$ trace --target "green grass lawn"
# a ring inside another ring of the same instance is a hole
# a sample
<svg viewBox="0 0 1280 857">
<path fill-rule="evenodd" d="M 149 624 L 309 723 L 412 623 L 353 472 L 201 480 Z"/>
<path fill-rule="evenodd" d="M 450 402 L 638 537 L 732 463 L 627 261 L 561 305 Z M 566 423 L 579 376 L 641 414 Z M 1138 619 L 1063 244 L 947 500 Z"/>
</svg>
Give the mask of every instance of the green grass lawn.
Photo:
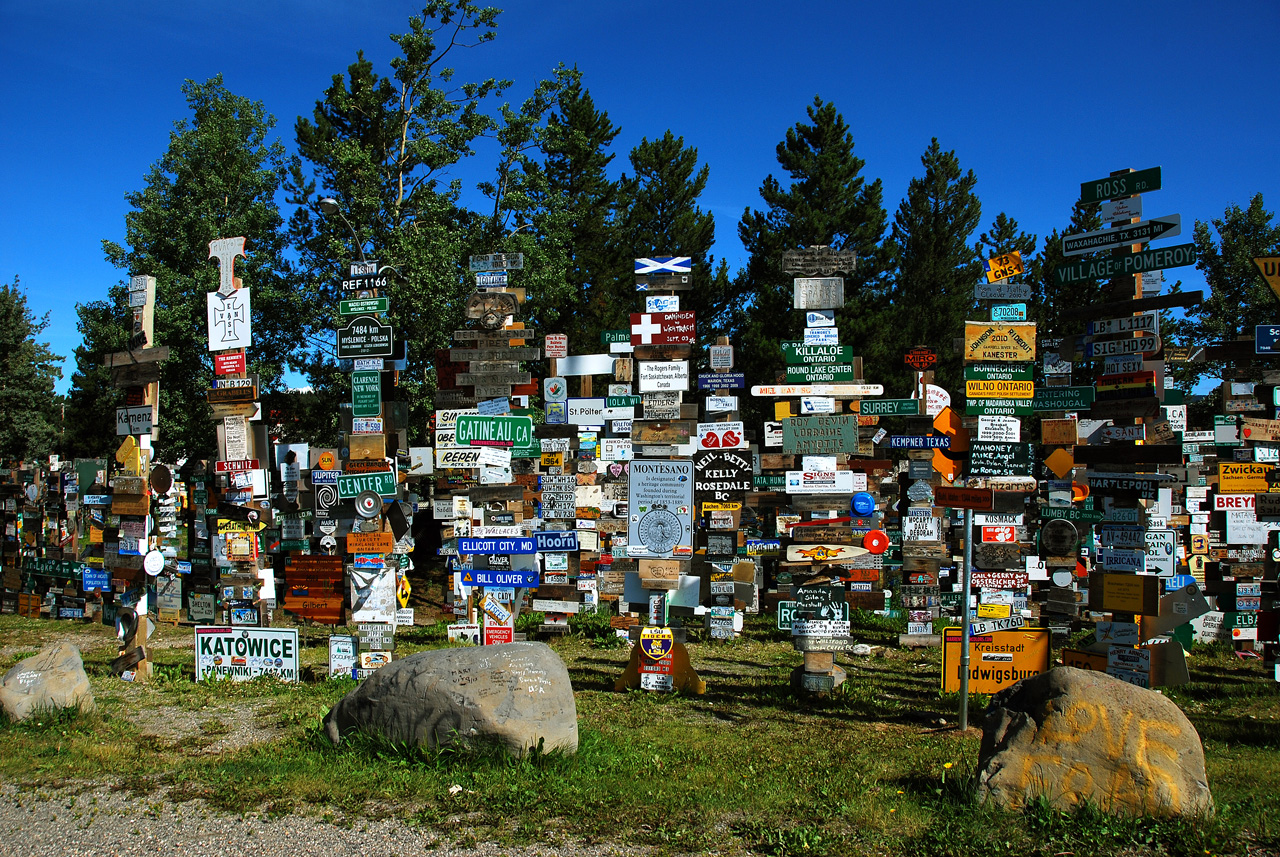
<svg viewBox="0 0 1280 857">
<path fill-rule="evenodd" d="M 81 645 L 99 709 L 0 725 L 0 778 L 9 783 L 48 788 L 102 783 L 173 800 L 200 798 L 225 811 L 306 812 L 343 823 L 388 814 L 439 830 L 458 841 L 555 842 L 560 840 L 636 842 L 664 850 L 810 854 L 1238 854 L 1280 853 L 1280 692 L 1258 661 L 1239 661 L 1222 647 L 1197 648 L 1191 660 L 1192 684 L 1165 692 L 1187 713 L 1204 739 L 1209 777 L 1218 811 L 1210 820 L 1172 821 L 1107 816 L 1090 810 L 1065 815 L 1040 806 L 1009 814 L 975 804 L 973 782 L 979 735 L 955 731 L 958 699 L 939 691 L 940 653 L 897 649 L 888 631 L 855 632 L 879 648 L 871 658 L 839 658 L 850 676 L 842 691 L 823 699 L 791 692 L 787 677 L 803 658 L 763 619 L 751 620 L 743 638 L 732 642 L 690 641 L 690 655 L 709 691 L 702 697 L 613 692 L 628 655 L 625 648 L 573 636 L 550 643 L 568 666 L 576 694 L 581 750 L 571 758 L 554 755 L 518 760 L 487 752 L 403 751 L 369 739 L 332 747 L 319 729 L 322 716 L 354 683 L 348 680 L 314 681 L 292 686 L 271 682 L 195 684 L 189 629 L 163 628 L 153 640 L 158 676 L 147 686 L 120 682 L 107 667 L 115 653 L 109 629 L 4 616 L 0 618 L 0 668 L 6 668 L 53 639 L 68 635 Z M 441 625 L 399 635 L 399 655 L 446 644 Z M 326 631 L 303 629 L 302 664 L 324 670 Z M 981 723 L 981 700 L 976 700 L 970 720 Z"/>
</svg>

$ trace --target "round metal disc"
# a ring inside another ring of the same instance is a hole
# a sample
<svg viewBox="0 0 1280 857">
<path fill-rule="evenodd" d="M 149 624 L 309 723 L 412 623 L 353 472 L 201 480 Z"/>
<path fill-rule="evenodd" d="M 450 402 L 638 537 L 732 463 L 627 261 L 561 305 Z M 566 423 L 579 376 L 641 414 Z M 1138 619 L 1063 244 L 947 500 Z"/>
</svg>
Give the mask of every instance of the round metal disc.
<svg viewBox="0 0 1280 857">
<path fill-rule="evenodd" d="M 363 518 L 370 519 L 376 516 L 381 512 L 382 506 L 381 498 L 375 491 L 364 491 L 357 495 L 354 502 L 356 512 Z"/>
</svg>

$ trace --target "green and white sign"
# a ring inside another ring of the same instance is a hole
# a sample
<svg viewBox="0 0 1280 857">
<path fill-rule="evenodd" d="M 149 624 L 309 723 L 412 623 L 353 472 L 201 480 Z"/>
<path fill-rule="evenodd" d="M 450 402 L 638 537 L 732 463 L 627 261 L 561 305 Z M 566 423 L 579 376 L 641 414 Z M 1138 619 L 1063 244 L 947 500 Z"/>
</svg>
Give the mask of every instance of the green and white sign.
<svg viewBox="0 0 1280 857">
<path fill-rule="evenodd" d="M 1029 381 L 1033 379 L 1033 363 L 977 363 L 969 364 L 964 367 L 964 380 Z"/>
<path fill-rule="evenodd" d="M 352 375 L 352 395 L 353 417 L 376 417 L 381 415 L 381 373 L 377 371 L 354 371 Z"/>
<path fill-rule="evenodd" d="M 1193 265 L 1196 260 L 1194 244 L 1183 244 L 1125 255 L 1105 257 L 1061 265 L 1056 268 L 1055 274 L 1059 285 L 1067 285 L 1094 280 L 1107 280 L 1118 276 L 1139 274 L 1144 272 Z"/>
<path fill-rule="evenodd" d="M 1031 404 L 1034 411 L 1070 411 L 1086 409 L 1090 408 L 1094 402 L 1095 390 L 1093 386 L 1077 386 L 1073 387 L 1037 387 Z"/>
<path fill-rule="evenodd" d="M 919 400 L 913 399 L 898 400 L 894 399 L 861 399 L 858 412 L 862 415 L 895 416 L 900 415 L 917 415 L 921 413 Z"/>
<path fill-rule="evenodd" d="M 338 476 L 337 481 L 338 490 L 340 499 L 353 499 L 364 491 L 374 491 L 381 496 L 396 496 L 396 475 L 389 471 L 375 473 L 363 474 L 345 474 Z"/>
<path fill-rule="evenodd" d="M 1081 203 L 1097 202 L 1161 189 L 1161 167 L 1152 168 L 1120 174 L 1082 183 L 1081 188 Z"/>
<path fill-rule="evenodd" d="M 1023 399 L 978 399 L 968 398 L 965 405 L 965 414 L 971 416 L 1027 416 L 1032 414 L 1033 410 L 1031 400 Z"/>
<path fill-rule="evenodd" d="M 457 446 L 484 445 L 515 447 L 530 447 L 533 443 L 533 424 L 531 418 L 524 416 L 490 416 L 465 414 L 458 417 L 456 423 L 456 442 Z"/>
<path fill-rule="evenodd" d="M 853 350 L 851 346 L 832 345 L 807 345 L 789 342 L 781 344 L 787 364 L 842 364 L 851 363 L 853 356 Z"/>
<path fill-rule="evenodd" d="M 340 300 L 340 314 L 345 316 L 380 313 L 386 313 L 389 309 L 389 299 L 385 297 L 345 300 Z"/>
<path fill-rule="evenodd" d="M 787 365 L 786 382 L 790 384 L 798 383 L 807 384 L 833 383 L 843 381 L 851 381 L 856 379 L 853 366 L 846 364 L 808 364 L 804 365 Z"/>
</svg>

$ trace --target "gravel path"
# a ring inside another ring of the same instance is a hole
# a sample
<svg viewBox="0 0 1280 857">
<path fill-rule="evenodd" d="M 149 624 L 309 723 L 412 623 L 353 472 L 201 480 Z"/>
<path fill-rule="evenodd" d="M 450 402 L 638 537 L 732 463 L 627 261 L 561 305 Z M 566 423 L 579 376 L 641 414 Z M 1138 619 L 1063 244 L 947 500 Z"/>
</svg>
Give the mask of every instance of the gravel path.
<svg viewBox="0 0 1280 857">
<path fill-rule="evenodd" d="M 184 857 L 212 857 L 216 855 L 251 855 L 255 857 L 305 857 L 429 855 L 436 857 L 607 857 L 614 855 L 646 855 L 650 849 L 639 847 L 559 845 L 526 849 L 484 843 L 465 847 L 441 840 L 437 833 L 407 826 L 397 820 L 360 820 L 350 827 L 296 814 L 265 819 L 252 814 L 242 816 L 219 813 L 196 801 L 179 804 L 165 804 L 154 795 L 138 798 L 101 788 L 76 793 L 69 791 L 25 791 L 6 784 L 0 787 L 0 855 L 19 857 L 111 857 L 118 855 L 180 855 Z"/>
</svg>

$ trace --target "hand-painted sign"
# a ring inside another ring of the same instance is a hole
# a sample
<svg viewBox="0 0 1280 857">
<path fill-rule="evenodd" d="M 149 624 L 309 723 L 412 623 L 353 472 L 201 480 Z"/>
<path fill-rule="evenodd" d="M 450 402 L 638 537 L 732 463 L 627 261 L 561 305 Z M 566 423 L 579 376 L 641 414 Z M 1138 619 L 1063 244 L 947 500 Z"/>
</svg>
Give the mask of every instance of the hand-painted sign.
<svg viewBox="0 0 1280 857">
<path fill-rule="evenodd" d="M 691 311 L 666 313 L 634 313 L 630 315 L 632 345 L 668 344 L 675 345 L 693 345 L 696 341 L 696 326 L 695 313 Z"/>
</svg>

